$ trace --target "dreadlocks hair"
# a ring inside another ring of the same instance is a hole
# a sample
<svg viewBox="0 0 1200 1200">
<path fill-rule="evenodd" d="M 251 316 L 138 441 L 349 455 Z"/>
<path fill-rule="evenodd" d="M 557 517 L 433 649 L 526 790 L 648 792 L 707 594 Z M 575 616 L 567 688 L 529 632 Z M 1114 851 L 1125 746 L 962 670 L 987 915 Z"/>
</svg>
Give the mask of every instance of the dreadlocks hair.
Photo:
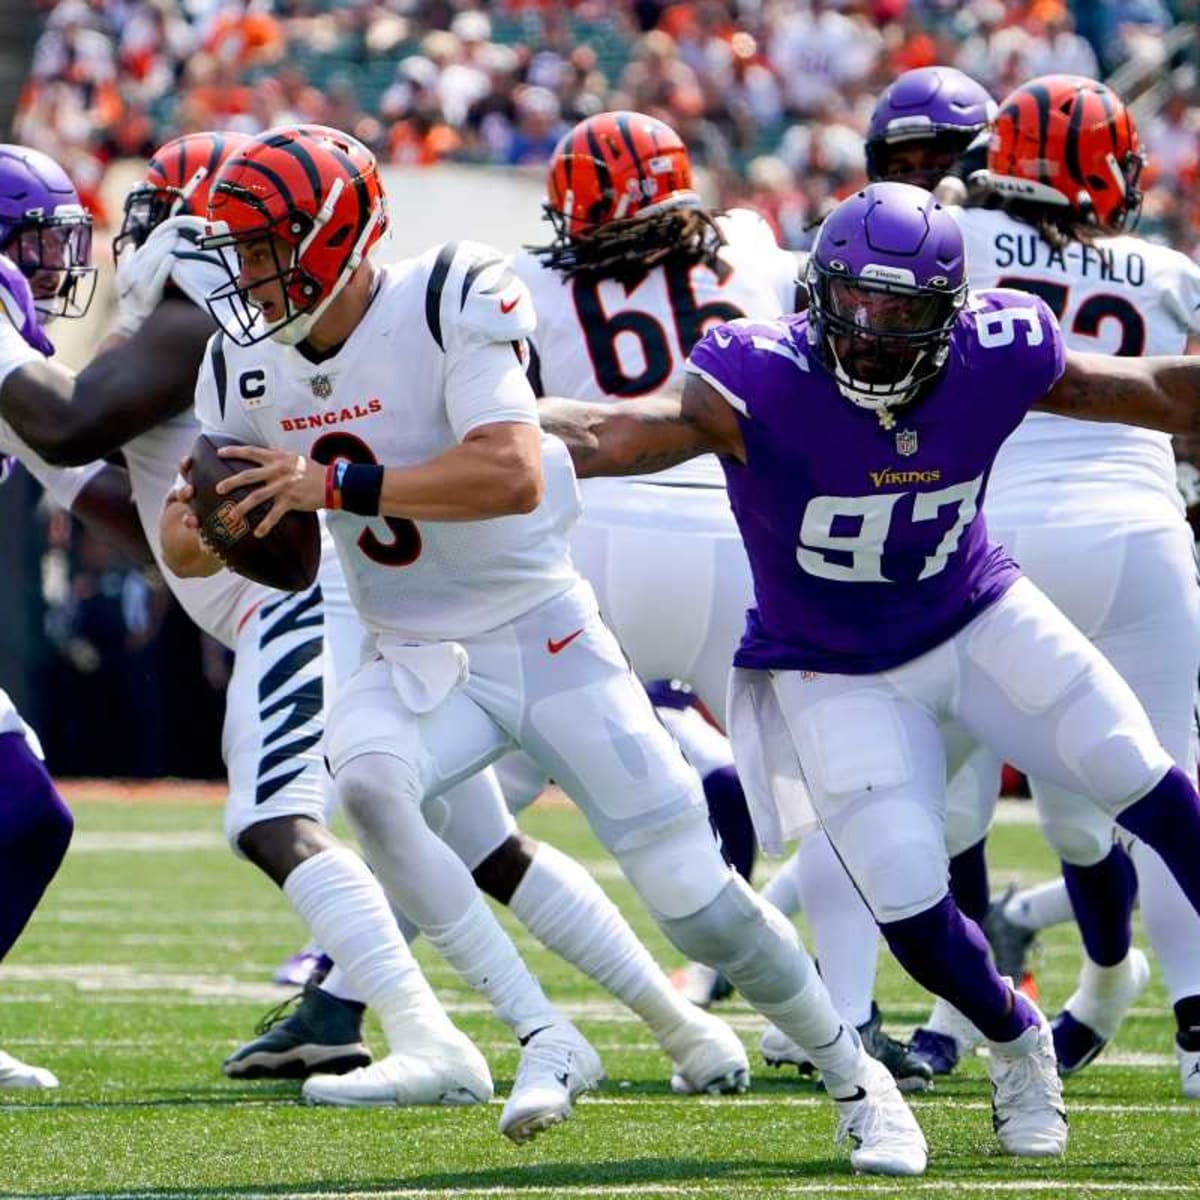
<svg viewBox="0 0 1200 1200">
<path fill-rule="evenodd" d="M 655 213 L 607 222 L 586 236 L 571 238 L 560 225 L 554 240 L 546 245 L 525 247 L 544 264 L 568 279 L 580 275 L 619 280 L 638 277 L 669 260 L 709 267 L 723 280 L 731 270 L 718 256 L 727 239 L 716 223 L 714 214 L 695 206 L 680 206 Z"/>
</svg>

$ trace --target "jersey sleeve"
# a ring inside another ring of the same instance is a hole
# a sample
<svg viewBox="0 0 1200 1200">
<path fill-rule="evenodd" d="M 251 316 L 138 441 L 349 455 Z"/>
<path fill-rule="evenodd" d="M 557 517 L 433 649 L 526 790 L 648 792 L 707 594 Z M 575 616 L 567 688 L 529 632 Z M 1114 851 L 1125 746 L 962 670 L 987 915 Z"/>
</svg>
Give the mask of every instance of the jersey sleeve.
<svg viewBox="0 0 1200 1200">
<path fill-rule="evenodd" d="M 500 252 L 480 243 L 460 242 L 443 245 L 434 256 L 426 289 L 425 315 L 430 334 L 446 357 L 445 402 L 450 425 L 459 441 L 483 425 L 505 422 L 538 425 L 536 396 L 526 374 L 529 361 L 528 340 L 535 327 L 534 309 L 529 292 Z"/>
<path fill-rule="evenodd" d="M 23 442 L 12 428 L 0 419 L 0 454 L 8 455 L 20 461 L 61 508 L 70 511 L 80 493 L 89 481 L 103 469 L 104 463 L 98 462 L 76 467 L 55 467 L 47 463 Z"/>
<path fill-rule="evenodd" d="M 198 236 L 192 229 L 180 229 L 179 237 L 188 247 L 176 249 L 170 276 L 170 281 L 181 293 L 201 310 L 206 309 L 208 296 L 228 282 L 229 278 L 218 251 L 204 251 L 199 248 Z"/>
<path fill-rule="evenodd" d="M 751 398 L 745 384 L 745 362 L 752 324 L 749 320 L 742 319 L 711 328 L 694 347 L 685 365 L 686 373 L 698 376 L 720 393 L 735 410 L 745 418 L 751 415 Z"/>
<path fill-rule="evenodd" d="M 1200 265 L 1179 254 L 1180 268 L 1176 286 L 1168 288 L 1165 293 L 1168 303 L 1178 310 L 1176 314 L 1181 325 L 1190 336 L 1200 336 Z"/>
<path fill-rule="evenodd" d="M 760 214 L 748 209 L 732 209 L 717 218 L 718 226 L 728 242 L 735 243 L 748 255 L 748 265 L 756 274 L 765 280 L 770 290 L 777 297 L 781 313 L 788 314 L 797 311 L 797 297 L 806 257 L 779 247 L 773 228 Z"/>
<path fill-rule="evenodd" d="M 230 397 L 229 372 L 224 333 L 219 331 L 209 339 L 197 379 L 195 391 L 195 412 L 204 432 L 213 432 L 244 439 L 246 444 L 262 444 L 262 436 L 239 403 Z"/>
<path fill-rule="evenodd" d="M 1062 375 L 1065 367 L 1065 348 L 1058 322 L 1047 304 L 1038 295 L 1009 289 L 996 289 L 976 294 L 970 314 L 975 318 L 975 349 L 980 369 L 995 384 L 995 394 L 1012 403 L 1015 409 L 1023 413 L 1048 393 Z"/>
</svg>

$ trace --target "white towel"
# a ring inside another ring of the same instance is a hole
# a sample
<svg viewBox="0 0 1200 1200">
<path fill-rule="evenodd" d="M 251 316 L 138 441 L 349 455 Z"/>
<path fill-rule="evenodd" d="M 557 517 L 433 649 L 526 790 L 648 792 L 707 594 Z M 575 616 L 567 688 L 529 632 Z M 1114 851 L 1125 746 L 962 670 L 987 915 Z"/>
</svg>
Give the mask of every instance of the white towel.
<svg viewBox="0 0 1200 1200">
<path fill-rule="evenodd" d="M 820 823 L 811 801 L 792 738 L 768 672 L 735 668 L 730 677 L 728 705 L 728 730 L 739 778 L 744 789 L 759 843 L 765 854 L 784 854 L 785 844 L 818 828 Z"/>
<path fill-rule="evenodd" d="M 377 642 L 378 651 L 391 667 L 393 683 L 404 704 L 414 713 L 426 713 L 434 709 L 469 678 L 469 660 L 466 648 L 455 642 L 420 643 L 393 641 L 380 637 Z"/>
</svg>

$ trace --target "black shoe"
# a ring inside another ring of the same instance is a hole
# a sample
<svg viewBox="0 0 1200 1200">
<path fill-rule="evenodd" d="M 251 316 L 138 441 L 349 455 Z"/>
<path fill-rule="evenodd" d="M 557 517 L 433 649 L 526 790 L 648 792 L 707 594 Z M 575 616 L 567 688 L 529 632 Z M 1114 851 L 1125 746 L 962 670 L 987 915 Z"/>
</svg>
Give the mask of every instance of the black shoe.
<svg viewBox="0 0 1200 1200">
<path fill-rule="evenodd" d="M 1010 977 L 1016 985 L 1023 980 L 1027 973 L 1026 961 L 1036 937 L 1036 932 L 1015 924 L 1004 915 L 1004 909 L 1016 891 L 1016 885 L 1011 883 L 1004 893 L 990 904 L 982 923 L 982 929 L 991 947 L 998 973 Z"/>
<path fill-rule="evenodd" d="M 893 1074 L 900 1092 L 923 1092 L 932 1085 L 933 1072 L 929 1063 L 913 1054 L 907 1044 L 888 1035 L 882 1028 L 882 1015 L 876 1003 L 872 1002 L 871 1016 L 867 1022 L 857 1027 L 865 1049 L 874 1058 L 881 1062 Z"/>
<path fill-rule="evenodd" d="M 255 1039 L 239 1047 L 222 1063 L 222 1073 L 231 1078 L 242 1079 L 289 1078 L 302 1079 L 314 1073 L 342 1074 L 371 1063 L 372 1055 L 362 1040 L 361 1028 L 365 1006 L 336 997 L 309 983 L 302 992 L 270 1011 L 257 1026 Z M 288 1015 L 284 1013 L 298 1001 L 295 1011 Z"/>
</svg>

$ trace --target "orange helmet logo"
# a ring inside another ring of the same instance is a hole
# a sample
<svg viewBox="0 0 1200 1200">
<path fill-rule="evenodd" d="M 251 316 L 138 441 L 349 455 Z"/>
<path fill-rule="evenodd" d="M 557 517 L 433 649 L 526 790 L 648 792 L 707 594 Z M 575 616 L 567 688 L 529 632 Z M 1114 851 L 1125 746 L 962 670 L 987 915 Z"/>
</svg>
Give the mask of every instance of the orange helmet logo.
<svg viewBox="0 0 1200 1200">
<path fill-rule="evenodd" d="M 1134 120 L 1123 102 L 1104 83 L 1078 76 L 1052 75 L 1038 78 L 1017 89 L 1002 101 L 990 145 L 988 159 L 989 184 L 1000 194 L 1032 203 L 1070 209 L 1077 217 L 1117 231 L 1136 220 L 1142 198 L 1137 184 L 1144 161 Z"/>
</svg>

